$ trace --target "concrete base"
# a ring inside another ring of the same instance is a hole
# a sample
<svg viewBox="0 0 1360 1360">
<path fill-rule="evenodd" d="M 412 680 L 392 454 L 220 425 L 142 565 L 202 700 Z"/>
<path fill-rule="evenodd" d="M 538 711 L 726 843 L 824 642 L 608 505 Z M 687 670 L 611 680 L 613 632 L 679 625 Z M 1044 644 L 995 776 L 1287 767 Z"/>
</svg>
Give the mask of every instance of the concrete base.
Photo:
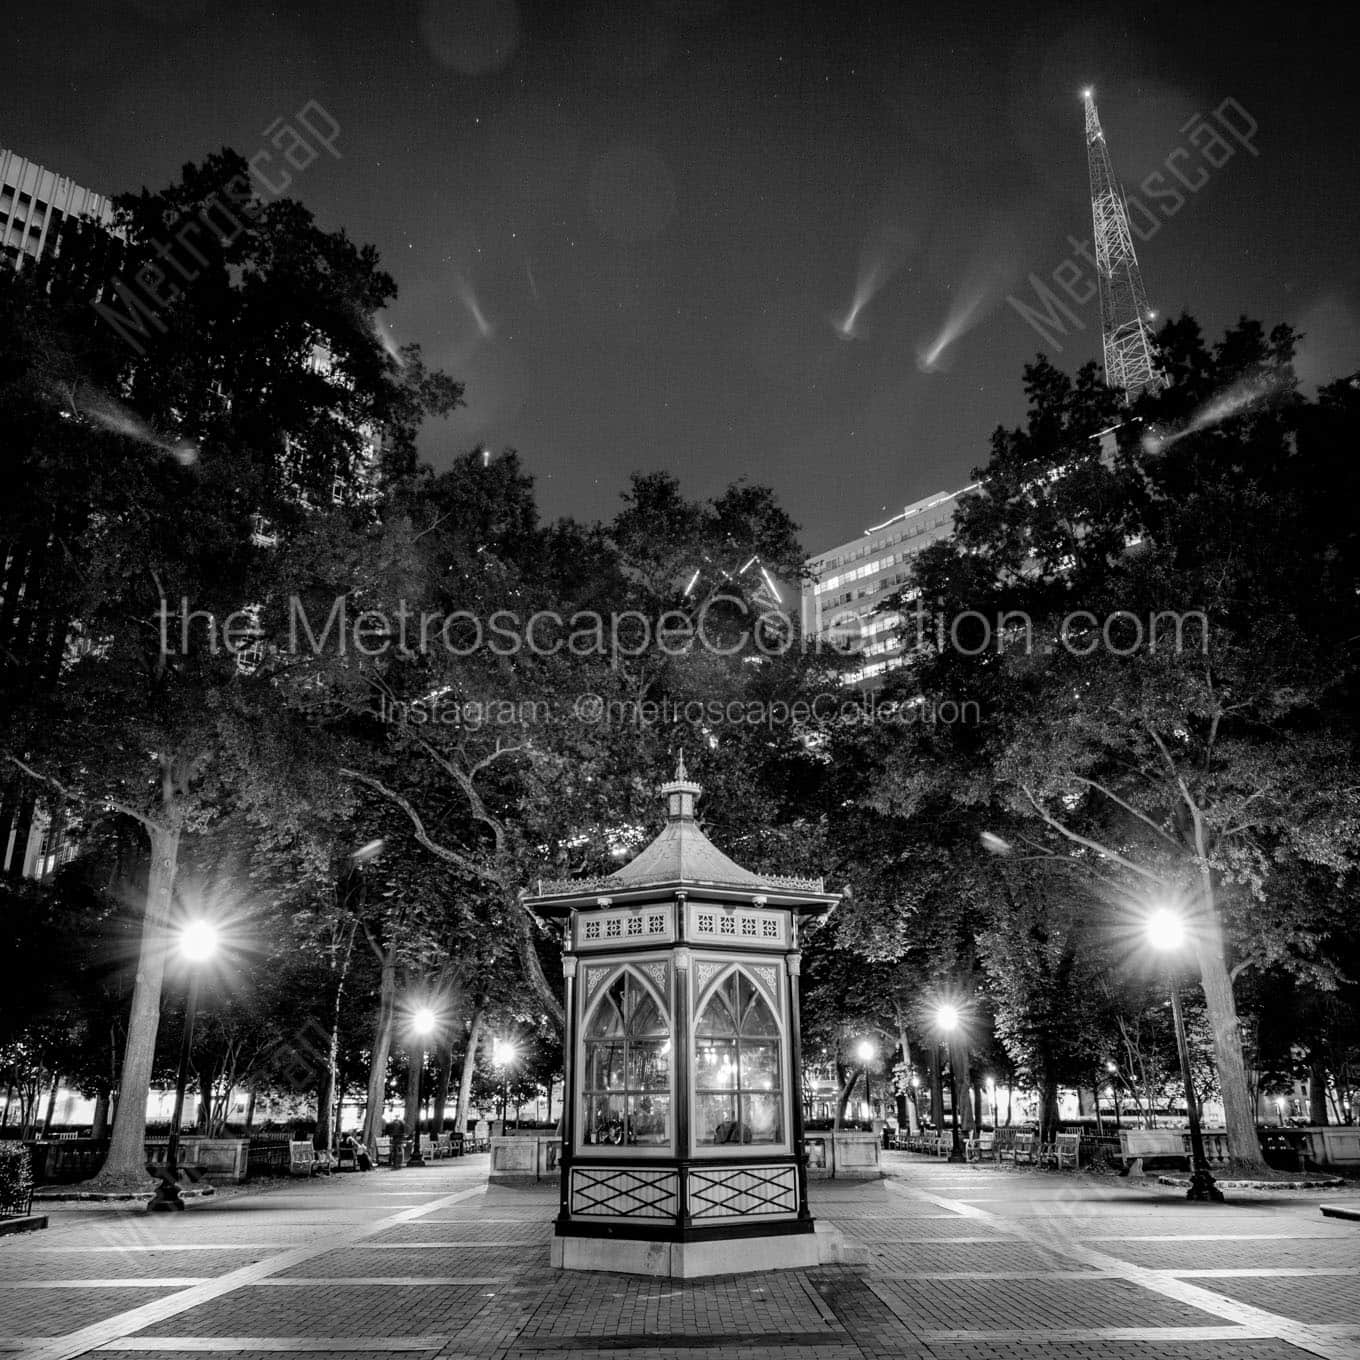
<svg viewBox="0 0 1360 1360">
<path fill-rule="evenodd" d="M 48 1216 L 40 1214 L 30 1214 L 26 1215 L 6 1218 L 0 1218 L 0 1236 L 47 1229 L 48 1225 Z"/>
<path fill-rule="evenodd" d="M 867 1249 L 847 1244 L 839 1229 L 818 1223 L 814 1232 L 695 1242 L 655 1242 L 609 1238 L 552 1236 L 550 1263 L 556 1269 L 605 1272 L 682 1279 L 786 1269 L 803 1269 L 825 1264 L 847 1264 L 867 1260 Z"/>
<path fill-rule="evenodd" d="M 1360 1206 L 1323 1205 L 1319 1207 L 1322 1214 L 1327 1217 L 1353 1221 L 1360 1221 Z"/>
</svg>

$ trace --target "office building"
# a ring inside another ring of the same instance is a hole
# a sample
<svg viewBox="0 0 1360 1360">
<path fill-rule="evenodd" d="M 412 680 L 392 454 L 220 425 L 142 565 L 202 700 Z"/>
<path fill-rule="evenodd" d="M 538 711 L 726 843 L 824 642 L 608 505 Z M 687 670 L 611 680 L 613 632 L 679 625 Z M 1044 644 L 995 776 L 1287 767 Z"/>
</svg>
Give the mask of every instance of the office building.
<svg viewBox="0 0 1360 1360">
<path fill-rule="evenodd" d="M 802 591 L 802 627 L 805 638 L 822 637 L 859 657 L 861 663 L 846 676 L 846 683 L 877 686 L 886 672 L 902 664 L 905 649 L 899 632 L 900 614 L 888 604 L 908 583 L 911 562 L 924 548 L 951 535 L 959 497 L 978 488 L 974 484 L 957 491 L 936 493 L 905 507 L 903 511 L 852 540 L 808 559 L 811 578 Z"/>
</svg>

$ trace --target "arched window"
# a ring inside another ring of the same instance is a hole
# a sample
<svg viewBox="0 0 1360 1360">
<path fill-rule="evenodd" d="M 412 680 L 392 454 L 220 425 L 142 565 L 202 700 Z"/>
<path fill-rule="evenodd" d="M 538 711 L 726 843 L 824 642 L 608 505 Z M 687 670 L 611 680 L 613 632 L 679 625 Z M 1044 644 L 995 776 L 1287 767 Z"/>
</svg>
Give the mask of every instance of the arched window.
<svg viewBox="0 0 1360 1360">
<path fill-rule="evenodd" d="M 696 1111 L 695 1142 L 701 1144 L 763 1144 L 784 1142 L 779 1024 L 771 1007 L 745 974 L 734 970 L 718 985 L 701 1014 L 696 1030 Z"/>
<path fill-rule="evenodd" d="M 584 1036 L 584 1142 L 590 1144 L 664 1145 L 670 1143 L 670 1029 L 667 1015 L 637 976 L 624 969 L 607 989 L 591 1014 Z"/>
</svg>

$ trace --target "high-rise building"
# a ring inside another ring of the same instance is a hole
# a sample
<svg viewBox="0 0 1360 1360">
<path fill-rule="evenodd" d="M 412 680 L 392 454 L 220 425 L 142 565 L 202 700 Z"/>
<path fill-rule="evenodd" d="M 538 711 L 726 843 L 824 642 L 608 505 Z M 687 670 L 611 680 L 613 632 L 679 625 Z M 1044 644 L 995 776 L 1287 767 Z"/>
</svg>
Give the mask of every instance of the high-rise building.
<svg viewBox="0 0 1360 1360">
<path fill-rule="evenodd" d="M 86 218 L 111 227 L 113 212 L 111 198 L 86 188 L 12 151 L 0 148 L 0 247 L 4 260 L 17 270 L 57 247 L 63 229 L 69 221 Z"/>
<path fill-rule="evenodd" d="M 905 507 L 903 511 L 852 540 L 810 558 L 806 564 L 811 577 L 802 590 L 802 630 L 805 638 L 823 638 L 860 657 L 860 664 L 845 677 L 848 684 L 879 686 L 886 672 L 902 664 L 906 650 L 899 612 L 887 606 L 908 582 L 911 562 L 924 548 L 951 535 L 959 496 L 976 489 L 975 485 L 957 491 L 936 493 Z"/>
</svg>

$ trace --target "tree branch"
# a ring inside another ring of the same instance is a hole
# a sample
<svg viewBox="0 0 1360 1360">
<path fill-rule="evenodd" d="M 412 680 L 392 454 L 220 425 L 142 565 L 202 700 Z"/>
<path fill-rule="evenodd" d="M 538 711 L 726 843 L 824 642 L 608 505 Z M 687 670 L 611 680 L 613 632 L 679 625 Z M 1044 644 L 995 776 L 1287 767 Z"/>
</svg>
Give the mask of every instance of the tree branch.
<svg viewBox="0 0 1360 1360">
<path fill-rule="evenodd" d="M 1128 812 L 1149 827 L 1155 833 L 1174 847 L 1177 843 L 1174 837 L 1144 814 L 1098 782 L 1083 776 L 1072 774 L 1069 778 L 1098 792 Z"/>
<path fill-rule="evenodd" d="M 1144 880 L 1161 886 L 1162 882 L 1160 875 L 1139 865 L 1105 845 L 1082 836 L 1052 817 L 1038 802 L 1028 787 L 1021 785 L 1022 791 L 1043 821 L 1065 838 L 1117 863 Z"/>
<path fill-rule="evenodd" d="M 40 773 L 15 756 L 7 753 L 6 759 L 35 781 L 48 785 L 69 802 L 99 807 L 122 814 L 136 821 L 151 832 L 165 829 L 145 814 L 110 797 L 93 798 L 72 792 L 52 776 Z"/>
<path fill-rule="evenodd" d="M 464 872 L 482 881 L 502 885 L 498 874 L 465 855 L 433 840 L 429 835 L 419 814 L 411 803 L 403 796 L 368 774 L 343 767 L 338 774 L 368 786 L 406 813 L 412 824 L 417 842 L 439 858 L 458 867 Z"/>
</svg>

